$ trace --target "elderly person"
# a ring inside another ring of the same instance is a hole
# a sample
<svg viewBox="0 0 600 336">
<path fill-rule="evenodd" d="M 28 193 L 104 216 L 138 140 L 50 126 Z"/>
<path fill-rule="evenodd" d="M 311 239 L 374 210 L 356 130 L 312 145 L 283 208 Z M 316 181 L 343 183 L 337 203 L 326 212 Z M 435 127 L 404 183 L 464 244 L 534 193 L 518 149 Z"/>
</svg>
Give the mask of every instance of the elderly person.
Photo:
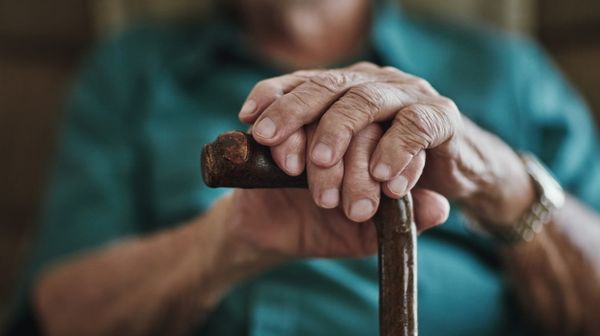
<svg viewBox="0 0 600 336">
<path fill-rule="evenodd" d="M 51 335 L 127 335 L 195 333 L 202 335 L 374 335 L 377 331 L 376 239 L 371 221 L 382 193 L 396 199 L 412 191 L 420 231 L 445 223 L 419 237 L 420 332 L 424 335 L 509 335 L 539 331 L 563 335 L 590 335 L 600 331 L 600 217 L 600 144 L 585 106 L 538 48 L 527 42 L 489 31 L 479 31 L 409 18 L 392 1 L 344 0 L 231 0 L 224 6 L 222 18 L 201 26 L 138 28 L 102 47 L 90 61 L 72 98 L 44 213 L 38 248 L 28 274 L 30 293 L 13 330 L 19 333 L 35 327 Z M 199 176 L 199 149 L 222 131 L 244 127 L 243 122 L 251 125 L 254 139 L 271 147 L 275 162 L 291 176 L 307 171 L 310 190 L 235 190 L 226 194 L 204 187 Z M 546 163 L 557 178 L 553 178 L 539 161 Z M 477 224 L 478 230 L 468 229 L 466 222 Z"/>
</svg>

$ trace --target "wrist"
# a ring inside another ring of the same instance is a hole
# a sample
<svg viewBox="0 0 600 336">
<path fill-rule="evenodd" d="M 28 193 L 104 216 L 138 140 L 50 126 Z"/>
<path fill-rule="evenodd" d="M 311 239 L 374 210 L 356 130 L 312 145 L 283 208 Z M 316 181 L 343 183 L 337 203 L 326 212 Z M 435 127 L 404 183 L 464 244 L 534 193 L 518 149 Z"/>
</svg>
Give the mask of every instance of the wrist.
<svg viewBox="0 0 600 336">
<path fill-rule="evenodd" d="M 231 234 L 227 228 L 231 217 L 232 197 L 226 196 L 217 200 L 208 211 L 177 230 L 175 244 L 181 252 L 178 263 L 173 265 L 173 274 L 179 274 L 177 278 L 182 287 L 187 288 L 186 293 L 195 293 L 201 306 L 208 310 L 212 309 L 235 284 L 273 265 L 257 251 Z"/>
<path fill-rule="evenodd" d="M 495 152 L 494 155 L 503 159 L 494 161 L 501 164 L 489 168 L 493 177 L 484 183 L 479 184 L 476 192 L 471 195 L 463 203 L 469 213 L 486 226 L 483 228 L 489 231 L 503 230 L 512 227 L 531 207 L 535 203 L 537 196 L 535 185 L 529 176 L 523 163 L 515 152 L 508 148 L 506 150 Z"/>
<path fill-rule="evenodd" d="M 236 282 L 242 280 L 267 269 L 275 266 L 283 261 L 281 257 L 270 254 L 262 250 L 234 230 L 248 223 L 237 223 L 237 221 L 250 221 L 251 219 L 246 216 L 239 216 L 235 208 L 235 198 L 229 194 L 219 199 L 211 208 L 207 214 L 206 218 L 207 222 L 206 225 L 211 227 L 212 235 L 214 238 L 214 267 L 225 282 Z"/>
<path fill-rule="evenodd" d="M 532 154 L 524 153 L 519 155 L 529 177 L 530 183 L 535 187 L 535 201 L 527 208 L 525 213 L 512 223 L 510 227 L 504 228 L 493 225 L 488 225 L 496 235 L 499 241 L 510 244 L 525 241 L 530 242 L 536 234 L 541 232 L 542 228 L 552 220 L 553 213 L 558 209 L 562 207 L 565 201 L 565 196 L 564 191 L 559 184 L 545 166 Z"/>
</svg>

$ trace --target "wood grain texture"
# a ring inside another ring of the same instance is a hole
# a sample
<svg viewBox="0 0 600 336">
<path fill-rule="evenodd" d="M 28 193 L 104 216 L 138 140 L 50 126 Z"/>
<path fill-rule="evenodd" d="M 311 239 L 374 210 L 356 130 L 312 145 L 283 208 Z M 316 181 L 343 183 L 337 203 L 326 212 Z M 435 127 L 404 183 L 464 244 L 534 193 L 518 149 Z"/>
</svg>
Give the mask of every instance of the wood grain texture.
<svg viewBox="0 0 600 336">
<path fill-rule="evenodd" d="M 379 267 L 380 335 L 417 335 L 417 281 L 416 228 L 413 217 L 411 196 L 409 195 L 399 200 L 392 199 L 382 195 L 379 208 L 374 218 L 378 233 Z"/>
</svg>

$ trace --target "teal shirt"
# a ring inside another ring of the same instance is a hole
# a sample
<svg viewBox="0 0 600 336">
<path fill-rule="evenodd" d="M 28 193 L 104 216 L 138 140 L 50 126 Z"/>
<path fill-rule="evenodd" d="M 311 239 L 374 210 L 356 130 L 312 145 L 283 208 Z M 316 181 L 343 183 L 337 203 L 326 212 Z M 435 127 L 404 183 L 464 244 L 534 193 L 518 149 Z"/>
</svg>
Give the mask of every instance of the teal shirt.
<svg viewBox="0 0 600 336">
<path fill-rule="evenodd" d="M 212 190 L 203 185 L 199 171 L 199 149 L 223 131 L 246 128 L 237 121 L 237 111 L 255 82 L 281 73 L 260 59 L 228 23 L 211 23 L 200 26 L 139 28 L 126 33 L 101 47 L 88 62 L 70 101 L 43 216 L 36 255 L 27 277 L 33 280 L 41 267 L 66 255 L 173 226 L 205 211 L 224 190 Z M 498 33 L 417 20 L 406 16 L 394 6 L 380 4 L 374 16 L 368 60 L 384 65 L 390 65 L 426 79 L 443 94 L 453 99 L 465 115 L 500 137 L 515 149 L 534 152 L 551 168 L 565 188 L 595 209 L 600 209 L 600 147 L 593 123 L 583 102 L 536 46 L 525 40 Z M 206 335 L 375 335 L 377 331 L 378 292 L 376 258 L 353 260 L 304 260 L 290 263 L 237 286 L 219 306 L 199 333 Z M 446 224 L 420 236 L 418 249 L 420 334 L 425 335 L 507 335 L 523 331 L 525 325 L 510 296 L 492 243 L 467 232 L 461 214 L 454 210 Z"/>
</svg>

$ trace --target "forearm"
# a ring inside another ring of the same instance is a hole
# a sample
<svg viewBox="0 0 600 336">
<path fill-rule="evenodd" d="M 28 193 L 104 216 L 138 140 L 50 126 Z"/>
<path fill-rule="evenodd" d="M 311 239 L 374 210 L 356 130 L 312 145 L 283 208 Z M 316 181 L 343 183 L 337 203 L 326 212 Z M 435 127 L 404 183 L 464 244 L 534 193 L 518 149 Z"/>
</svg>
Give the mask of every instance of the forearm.
<svg viewBox="0 0 600 336">
<path fill-rule="evenodd" d="M 222 200 L 204 216 L 193 222 L 184 224 L 174 229 L 140 239 L 133 239 L 114 246 L 66 261 L 48 270 L 42 277 L 34 294 L 34 303 L 43 327 L 48 334 L 55 335 L 73 334 L 98 335 L 129 334 L 133 335 L 152 334 L 181 334 L 201 321 L 231 285 L 253 271 L 257 264 L 241 258 L 251 258 L 235 244 L 229 244 L 223 228 L 224 213 L 227 209 L 227 201 Z"/>
<path fill-rule="evenodd" d="M 567 199 L 566 205 L 555 214 L 551 223 L 530 242 L 525 242 L 503 248 L 501 253 L 507 274 L 525 313 L 529 313 L 535 322 L 549 334 L 572 335 L 590 335 L 600 330 L 600 321 L 598 317 L 600 302 L 600 217 L 571 197 Z"/>
<path fill-rule="evenodd" d="M 600 217 L 571 197 L 555 214 L 551 220 L 533 241 L 501 246 L 501 254 L 506 273 L 524 309 L 547 333 L 566 335 L 590 334 L 600 329 L 600 320 L 596 317 L 600 303 Z M 538 197 L 535 188 L 522 163 L 511 149 L 496 137 L 468 123 L 472 139 L 465 144 L 465 155 L 470 155 L 469 162 L 478 162 L 473 165 L 480 168 L 473 183 L 477 187 L 475 192 L 462 200 L 462 205 L 483 224 L 488 231 L 505 230 L 516 223 L 531 207 Z"/>
</svg>

